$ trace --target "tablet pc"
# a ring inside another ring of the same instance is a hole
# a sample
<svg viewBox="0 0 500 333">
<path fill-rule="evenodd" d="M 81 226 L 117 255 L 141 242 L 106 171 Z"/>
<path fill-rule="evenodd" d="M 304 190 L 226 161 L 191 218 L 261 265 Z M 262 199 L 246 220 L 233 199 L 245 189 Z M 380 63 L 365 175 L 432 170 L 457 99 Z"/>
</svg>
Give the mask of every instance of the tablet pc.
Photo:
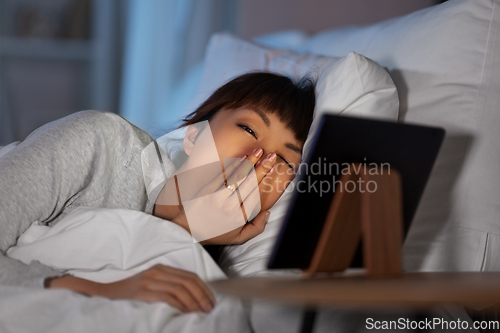
<svg viewBox="0 0 500 333">
<path fill-rule="evenodd" d="M 363 163 L 369 166 L 385 166 L 400 172 L 402 182 L 404 235 L 406 236 L 443 140 L 445 132 L 442 128 L 408 124 L 370 119 L 331 115 L 322 115 L 307 155 L 299 167 L 296 178 L 289 189 L 294 192 L 283 223 L 268 262 L 268 268 L 295 268 L 304 269 L 308 268 L 325 221 L 343 167 L 355 162 Z M 351 267 L 362 267 L 360 245 Z"/>
</svg>

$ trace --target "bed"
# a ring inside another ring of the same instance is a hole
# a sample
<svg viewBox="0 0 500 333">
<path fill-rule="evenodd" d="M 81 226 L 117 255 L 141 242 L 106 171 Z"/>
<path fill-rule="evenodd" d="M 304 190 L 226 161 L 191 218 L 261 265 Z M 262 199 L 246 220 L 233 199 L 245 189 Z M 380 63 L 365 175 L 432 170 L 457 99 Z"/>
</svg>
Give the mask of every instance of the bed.
<svg viewBox="0 0 500 333">
<path fill-rule="evenodd" d="M 316 116 L 325 112 L 439 126 L 446 129 L 447 135 L 409 233 L 403 248 L 404 266 L 407 271 L 484 271 L 499 270 L 500 261 L 493 253 L 498 253 L 500 241 L 500 178 L 497 173 L 500 157 L 500 115 L 498 111 L 500 82 L 500 12 L 498 0 L 451 0 L 445 3 L 404 16 L 368 26 L 354 26 L 325 31 L 312 35 L 296 30 L 280 32 L 247 41 L 225 33 L 215 35 L 208 46 L 204 62 L 183 81 L 178 104 L 184 113 L 193 109 L 217 86 L 239 73 L 255 70 L 270 70 L 297 77 L 309 72 L 318 79 L 318 101 Z M 181 315 L 165 310 L 164 305 L 86 297 L 64 290 L 45 290 L 0 286 L 0 327 L 2 331 L 101 332 L 288 332 L 298 327 L 300 309 L 263 303 L 242 304 L 237 300 L 227 299 L 210 315 Z M 285 193 L 272 209 L 271 218 L 264 233 L 242 245 L 226 247 L 218 264 L 226 277 L 298 273 L 294 271 L 267 271 L 265 264 L 285 211 L 289 195 Z M 364 331 L 365 313 L 340 309 L 330 309 L 319 314 L 317 332 Z M 436 309 L 434 315 L 456 317 L 464 314 L 458 309 Z M 398 312 L 379 311 L 376 315 L 383 317 L 411 316 L 411 312 Z"/>
</svg>

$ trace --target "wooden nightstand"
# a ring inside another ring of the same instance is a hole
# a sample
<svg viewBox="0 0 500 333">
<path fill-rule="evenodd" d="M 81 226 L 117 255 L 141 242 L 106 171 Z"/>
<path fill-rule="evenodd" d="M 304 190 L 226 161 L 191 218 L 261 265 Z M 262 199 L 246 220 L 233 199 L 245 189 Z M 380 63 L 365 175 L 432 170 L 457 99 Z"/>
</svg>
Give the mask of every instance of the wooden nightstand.
<svg viewBox="0 0 500 333">
<path fill-rule="evenodd" d="M 346 272 L 327 276 L 305 277 L 301 276 L 240 278 L 215 281 L 211 284 L 217 291 L 244 299 L 261 299 L 279 303 L 300 305 L 310 309 L 304 313 L 304 320 L 302 326 L 302 332 L 311 332 L 314 324 L 315 310 L 324 306 L 340 306 L 357 307 L 367 309 L 385 306 L 400 306 L 413 307 L 417 311 L 421 311 L 433 306 L 453 303 L 458 305 L 469 306 L 481 305 L 490 306 L 500 302 L 500 272 L 430 272 L 406 273 L 392 277 L 370 277 L 361 272 Z"/>
</svg>

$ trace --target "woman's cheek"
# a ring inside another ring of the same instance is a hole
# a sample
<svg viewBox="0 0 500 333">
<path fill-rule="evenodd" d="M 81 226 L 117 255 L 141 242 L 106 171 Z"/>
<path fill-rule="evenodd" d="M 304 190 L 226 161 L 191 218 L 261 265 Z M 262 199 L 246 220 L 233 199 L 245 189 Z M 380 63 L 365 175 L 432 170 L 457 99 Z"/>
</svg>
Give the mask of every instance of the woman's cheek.
<svg viewBox="0 0 500 333">
<path fill-rule="evenodd" d="M 267 210 L 272 207 L 279 198 L 291 181 L 290 177 L 286 177 L 278 176 L 273 178 L 265 177 L 259 185 L 260 196 L 261 200 L 261 211 Z"/>
</svg>

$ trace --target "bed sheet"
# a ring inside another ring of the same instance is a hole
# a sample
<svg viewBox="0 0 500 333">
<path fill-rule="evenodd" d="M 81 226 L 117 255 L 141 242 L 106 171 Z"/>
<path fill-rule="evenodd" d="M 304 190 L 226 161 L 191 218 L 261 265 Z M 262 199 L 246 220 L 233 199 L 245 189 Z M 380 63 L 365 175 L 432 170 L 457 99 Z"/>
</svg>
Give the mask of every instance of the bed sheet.
<svg viewBox="0 0 500 333">
<path fill-rule="evenodd" d="M 251 332 L 247 322 L 247 318 L 236 300 L 219 300 L 218 304 L 209 315 L 199 313 L 181 314 L 172 311 L 171 307 L 166 304 L 158 303 L 150 304 L 138 301 L 112 300 L 99 297 L 88 297 L 66 290 L 51 290 L 6 286 L 0 286 L 0 329 L 1 333 L 18 332 L 48 332 L 55 333 L 82 332 L 109 333 L 114 332 L 125 333 L 129 332 L 152 333 L 166 332 L 179 333 L 192 333 Z"/>
<path fill-rule="evenodd" d="M 182 228 L 175 224 L 141 212 L 119 209 L 79 207 L 73 210 L 54 226 L 49 227 L 34 223 L 18 240 L 16 245 L 8 250 L 8 255 L 24 262 L 34 260 L 79 277 L 99 282 L 110 282 L 123 279 L 158 263 L 188 270 L 197 274 L 205 281 L 227 278 L 225 274 L 198 242 L 194 243 L 190 235 Z M 198 313 L 184 314 L 165 303 L 150 304 L 138 301 L 114 300 L 98 297 L 88 297 L 66 290 L 50 290 L 0 286 L 0 332 L 142 332 L 221 333 L 228 332 L 285 333 L 298 331 L 301 323 L 303 308 L 259 301 L 243 301 L 216 293 L 217 305 L 210 314 Z M 315 332 L 367 332 L 366 320 L 397 320 L 401 318 L 415 319 L 415 313 L 408 309 L 365 311 L 350 309 L 332 308 L 319 311 Z M 432 315 L 450 320 L 468 317 L 459 309 L 440 308 L 433 311 Z"/>
<path fill-rule="evenodd" d="M 7 255 L 26 263 L 36 260 L 51 267 L 75 276 L 97 282 L 106 283 L 124 279 L 157 264 L 167 265 L 197 273 L 204 282 L 227 277 L 199 243 L 194 243 L 189 233 L 176 224 L 141 212 L 122 209 L 113 209 L 78 207 L 70 212 L 56 225 L 49 227 L 36 222 L 21 235 L 16 245 L 7 251 Z M 215 332 L 251 332 L 247 317 L 241 301 L 216 294 L 217 305 L 210 314 L 198 313 L 185 314 L 165 303 L 150 304 L 138 301 L 113 300 L 97 297 L 88 297 L 64 290 L 35 290 L 2 286 L 0 290 L 0 321 L 3 332 L 81 332 Z"/>
</svg>

